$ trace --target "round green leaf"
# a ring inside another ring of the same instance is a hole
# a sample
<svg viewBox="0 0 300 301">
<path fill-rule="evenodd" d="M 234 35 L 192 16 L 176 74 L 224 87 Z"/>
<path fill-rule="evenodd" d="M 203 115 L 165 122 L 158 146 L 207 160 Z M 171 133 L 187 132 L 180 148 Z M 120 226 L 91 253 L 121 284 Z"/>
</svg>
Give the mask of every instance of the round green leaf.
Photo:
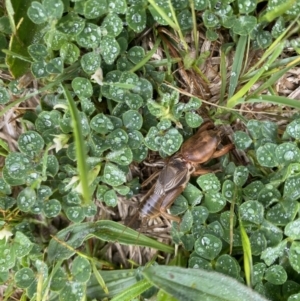
<svg viewBox="0 0 300 301">
<path fill-rule="evenodd" d="M 220 190 L 221 186 L 220 182 L 216 176 L 216 175 L 211 173 L 209 174 L 208 174 L 198 177 L 197 180 L 198 185 L 200 186 L 202 190 L 207 192 L 208 191 L 216 192 Z"/>
<path fill-rule="evenodd" d="M 247 128 L 252 138 L 257 139 L 261 138 L 262 136 L 261 130 L 262 128 L 262 123 L 260 121 L 256 120 L 250 120 L 247 124 Z"/>
<path fill-rule="evenodd" d="M 47 21 L 47 12 L 42 4 L 36 1 L 33 1 L 27 12 L 28 16 L 34 24 L 41 24 Z"/>
<path fill-rule="evenodd" d="M 265 273 L 266 265 L 264 263 L 260 262 L 253 265 L 253 285 L 257 284 L 258 283 L 262 282 L 264 273 Z"/>
<path fill-rule="evenodd" d="M 255 201 L 247 201 L 241 205 L 239 209 L 240 217 L 243 221 L 246 221 L 259 225 L 263 222 L 264 216 L 264 208 L 259 202 Z"/>
<path fill-rule="evenodd" d="M 29 172 L 31 167 L 31 163 L 29 159 L 26 155 L 21 153 L 14 152 L 9 154 L 8 155 L 5 160 L 5 165 L 8 173 L 12 178 L 17 179 L 21 179 L 26 177 L 26 176 Z"/>
<path fill-rule="evenodd" d="M 255 27 L 257 23 L 257 21 L 256 17 L 252 16 L 245 16 L 243 15 L 241 16 L 235 20 L 232 28 L 234 33 L 242 36 L 249 35 L 251 32 Z"/>
<path fill-rule="evenodd" d="M 22 185 L 26 183 L 26 177 L 27 171 L 25 174 L 22 178 L 17 179 L 13 177 L 10 175 L 6 166 L 4 166 L 2 170 L 2 175 L 5 182 L 11 186 L 18 186 Z"/>
<path fill-rule="evenodd" d="M 19 231 L 17 231 L 14 238 L 13 249 L 14 252 L 17 257 L 20 258 L 25 256 L 28 255 L 33 247 L 33 245 L 30 240 L 26 235 Z"/>
<path fill-rule="evenodd" d="M 300 119 L 296 119 L 294 120 L 289 124 L 288 125 L 286 129 L 287 134 L 291 136 L 293 138 L 299 140 L 300 138 Z"/>
<path fill-rule="evenodd" d="M 209 260 L 212 260 L 217 257 L 220 252 L 222 248 L 222 241 L 217 237 L 213 235 L 209 234 L 204 234 L 195 241 L 195 245 L 194 248 L 196 253 L 202 257 Z"/>
<path fill-rule="evenodd" d="M 290 295 L 288 299 L 286 300 L 289 301 L 300 301 L 300 293 L 296 293 L 298 294 L 294 294 Z"/>
<path fill-rule="evenodd" d="M 192 29 L 193 25 L 193 21 L 192 15 L 189 9 L 183 9 L 177 16 L 178 22 L 181 29 L 185 31 L 185 30 L 189 30 Z"/>
<path fill-rule="evenodd" d="M 76 281 L 71 281 L 73 282 L 68 281 L 70 282 L 65 282 L 65 286 L 63 288 L 59 293 L 59 301 L 70 301 L 68 300 L 77 301 L 81 301 L 83 296 L 86 294 L 86 284 L 81 283 Z"/>
<path fill-rule="evenodd" d="M 16 254 L 15 256 L 14 250 L 11 246 L 10 244 L 4 242 L 6 242 L 3 238 L 2 241 L 0 245 L 0 264 L 1 262 L 0 269 L 0 273 L 2 273 L 10 269 L 15 266 Z"/>
<path fill-rule="evenodd" d="M 28 52 L 32 58 L 36 61 L 42 61 L 48 54 L 48 52 L 46 46 L 43 44 L 33 44 L 28 47 Z"/>
<path fill-rule="evenodd" d="M 44 40 L 47 46 L 47 48 L 54 50 L 59 50 L 62 46 L 64 43 L 68 42 L 68 36 L 65 34 L 55 29 L 50 29 L 52 30 L 47 31 L 45 35 L 44 36 Z"/>
<path fill-rule="evenodd" d="M 263 49 L 267 48 L 272 42 L 273 40 L 273 38 L 270 32 L 266 31 L 259 31 L 257 35 L 256 40 L 259 46 Z"/>
<path fill-rule="evenodd" d="M 36 201 L 36 195 L 35 190 L 29 187 L 25 187 L 18 195 L 17 200 L 17 204 L 19 209 L 25 212 L 28 212 L 32 206 L 33 206 Z"/>
<path fill-rule="evenodd" d="M 194 257 L 190 257 L 189 262 L 189 268 L 198 269 L 213 270 L 212 264 L 208 261 L 202 258 L 197 256 L 192 256 Z"/>
<path fill-rule="evenodd" d="M 100 29 L 97 25 L 90 23 L 86 23 L 85 28 L 76 36 L 76 40 L 79 45 L 85 48 L 95 48 L 99 46 L 101 39 L 100 33 Z"/>
<path fill-rule="evenodd" d="M 299 240 L 300 238 L 300 219 L 297 219 L 287 224 L 284 230 L 284 234 L 288 237 L 293 240 Z"/>
<path fill-rule="evenodd" d="M 182 135 L 181 135 L 177 129 L 173 128 L 170 128 L 165 134 L 162 139 L 161 150 L 165 153 L 169 155 L 171 155 L 175 153 L 180 147 L 183 141 Z"/>
<path fill-rule="evenodd" d="M 123 22 L 116 14 L 112 13 L 110 14 L 108 14 L 102 22 L 101 26 L 102 30 L 105 29 L 107 35 L 114 37 L 118 36 L 121 32 L 123 28 Z"/>
<path fill-rule="evenodd" d="M 64 43 L 61 48 L 60 51 L 60 56 L 63 60 L 64 62 L 68 64 L 72 64 L 77 61 L 80 54 L 80 50 L 79 49 L 75 44 L 71 43 Z"/>
<path fill-rule="evenodd" d="M 88 0 L 84 2 L 84 16 L 88 19 L 94 19 L 99 17 L 105 14 L 108 10 L 107 1 L 105 0 Z"/>
<path fill-rule="evenodd" d="M 219 257 L 218 258 L 215 264 L 215 269 L 216 271 L 230 276 L 234 278 L 238 278 L 239 276 L 240 270 L 240 266 L 236 259 L 227 254 L 224 254 Z"/>
<path fill-rule="evenodd" d="M 272 266 L 266 269 L 264 277 L 265 279 L 266 280 L 271 283 L 276 285 L 280 285 L 286 282 L 287 278 L 287 274 L 283 267 L 280 265 L 272 265 Z"/>
<path fill-rule="evenodd" d="M 277 145 L 272 143 L 267 143 L 261 146 L 256 150 L 256 154 L 258 162 L 263 166 L 270 167 L 270 168 L 278 166 L 278 162 L 277 161 L 275 152 L 276 152 Z"/>
<path fill-rule="evenodd" d="M 217 192 L 215 192 L 211 190 L 205 194 L 204 204 L 207 208 L 210 213 L 215 213 L 220 211 L 225 207 L 226 203 L 227 200 L 225 199 L 221 193 Z"/>
<path fill-rule="evenodd" d="M 127 56 L 129 60 L 135 64 L 137 64 L 145 58 L 145 51 L 143 47 L 138 46 L 134 46 L 128 50 Z"/>
<path fill-rule="evenodd" d="M 9 102 L 10 98 L 8 91 L 4 87 L 0 87 L 0 104 L 4 105 L 5 104 Z"/>
<path fill-rule="evenodd" d="M 218 33 L 215 31 L 211 29 L 207 29 L 206 34 L 205 33 L 206 38 L 210 41 L 216 41 L 218 38 Z"/>
<path fill-rule="evenodd" d="M 126 128 L 130 130 L 138 130 L 142 127 L 143 119 L 140 113 L 136 111 L 132 110 L 130 110 L 122 114 L 123 123 Z"/>
<path fill-rule="evenodd" d="M 183 192 L 183 196 L 185 197 L 188 202 L 189 205 L 191 206 L 195 206 L 199 204 L 200 204 L 201 200 L 203 196 L 202 192 L 196 187 L 193 185 L 189 183 L 188 184 Z"/>
<path fill-rule="evenodd" d="M 118 43 L 115 39 L 114 37 L 110 36 L 106 35 L 108 36 L 104 36 L 101 40 L 100 46 L 101 50 L 101 54 L 105 62 L 110 65 L 111 64 L 113 63 L 119 54 L 120 52 L 120 47 Z"/>
<path fill-rule="evenodd" d="M 48 75 L 48 73 L 46 69 L 46 65 L 47 65 L 45 61 L 40 61 L 38 62 L 33 62 L 31 66 L 31 70 L 35 78 L 40 78 L 47 77 Z"/>
<path fill-rule="evenodd" d="M 53 177 L 56 175 L 59 169 L 59 164 L 57 159 L 55 155 L 48 155 L 47 157 L 47 161 L 46 170 L 47 174 Z"/>
<path fill-rule="evenodd" d="M 221 213 L 220 217 L 220 221 L 223 227 L 223 228 L 228 229 L 231 227 L 231 222 L 233 225 L 234 228 L 236 224 L 236 215 L 231 216 L 233 215 L 232 214 L 230 211 L 225 211 Z"/>
<path fill-rule="evenodd" d="M 85 258 L 78 256 L 74 259 L 71 270 L 71 272 L 75 280 L 79 282 L 86 282 L 89 280 L 91 272 L 91 266 L 89 261 Z"/>
<path fill-rule="evenodd" d="M 158 130 L 161 131 L 165 131 L 170 128 L 172 124 L 170 120 L 168 119 L 164 119 L 160 121 L 157 125 Z"/>
<path fill-rule="evenodd" d="M 122 129 L 117 129 L 112 132 L 106 137 L 108 145 L 109 144 L 111 148 L 111 149 L 116 150 L 121 148 L 127 144 L 128 140 L 128 136 L 126 132 Z"/>
<path fill-rule="evenodd" d="M 44 185 L 41 185 L 37 190 L 37 198 L 43 200 L 43 201 L 48 199 L 53 193 L 52 189 L 48 186 Z"/>
<path fill-rule="evenodd" d="M 272 35 L 274 38 L 278 38 L 284 31 L 286 28 L 285 24 L 285 20 L 284 20 L 283 16 L 280 16 L 276 21 L 272 28 L 272 32 L 271 30 Z"/>
<path fill-rule="evenodd" d="M 66 284 L 67 280 L 67 276 L 63 269 L 61 268 L 59 268 L 55 273 L 52 278 L 51 280 L 50 289 L 53 291 L 60 291 Z"/>
<path fill-rule="evenodd" d="M 110 119 L 102 113 L 100 113 L 93 117 L 90 123 L 90 127 L 95 131 L 100 134 L 105 134 L 113 130 L 114 128 L 114 127 Z"/>
<path fill-rule="evenodd" d="M 63 71 L 63 62 L 62 58 L 58 57 L 49 61 L 46 66 L 46 71 L 50 74 L 61 74 Z"/>
<path fill-rule="evenodd" d="M 43 212 L 44 210 L 45 215 L 47 218 L 51 218 L 56 216 L 60 213 L 61 209 L 61 205 L 59 201 L 55 199 L 51 199 L 47 201 L 46 201 L 44 205 Z"/>
<path fill-rule="evenodd" d="M 77 205 L 81 204 L 81 200 L 80 196 L 77 192 L 73 191 L 72 191 L 67 194 L 67 198 L 65 200 L 67 205 L 72 205 L 70 206 Z"/>
<path fill-rule="evenodd" d="M 69 14 L 60 19 L 60 20 L 56 28 L 61 32 L 68 36 L 75 36 L 79 34 L 84 28 L 85 24 L 85 19 L 82 18 L 75 14 Z"/>
<path fill-rule="evenodd" d="M 289 261 L 293 269 L 298 273 L 300 273 L 300 242 L 298 241 L 293 241 L 290 248 L 289 255 Z"/>
<path fill-rule="evenodd" d="M 49 111 L 51 112 L 45 111 L 41 112 L 35 122 L 36 130 L 41 133 L 45 132 L 46 130 L 53 129 L 57 128 L 59 124 L 59 120 L 61 119 L 61 113 L 55 110 Z"/>
<path fill-rule="evenodd" d="M 226 180 L 223 182 L 222 189 L 222 194 L 227 200 L 231 202 L 231 201 L 235 200 L 237 189 L 235 183 L 230 180 Z"/>
<path fill-rule="evenodd" d="M 213 28 L 217 27 L 217 26 L 220 22 L 218 18 L 214 13 L 209 10 L 205 10 L 202 16 L 204 24 L 207 28 Z"/>
<path fill-rule="evenodd" d="M 250 2 L 246 0 L 239 0 L 238 3 L 239 12 L 242 14 L 248 14 L 253 11 L 255 10 L 257 3 L 256 1 L 250 1 Z"/>
<path fill-rule="evenodd" d="M 134 66 L 134 64 L 133 63 L 129 61 L 127 57 L 121 56 L 123 57 L 119 57 L 117 61 L 117 69 L 121 71 L 130 71 Z M 118 42 L 120 46 L 121 47 L 123 46 L 121 45 L 120 44 L 120 42 L 118 38 L 117 41 Z M 120 48 L 120 52 L 122 55 L 122 48 L 121 48 Z"/>
<path fill-rule="evenodd" d="M 138 5 L 132 5 L 127 9 L 126 16 L 126 21 L 128 25 L 134 32 L 138 33 L 145 29 L 146 25 L 146 12 L 145 7 Z"/>
<path fill-rule="evenodd" d="M 130 192 L 130 188 L 129 187 L 124 185 L 119 185 L 121 186 L 114 187 L 114 190 L 121 195 L 125 196 Z"/>
<path fill-rule="evenodd" d="M 184 212 L 188 209 L 188 203 L 186 199 L 183 195 L 179 195 L 175 200 L 173 204 L 170 209 L 170 213 L 173 215 L 178 215 Z"/>
<path fill-rule="evenodd" d="M 31 157 L 34 157 L 41 153 L 44 147 L 44 141 L 42 137 L 36 132 L 34 131 L 27 131 L 27 132 L 20 135 L 18 141 L 18 146 L 21 152 L 22 152 Z"/>
<path fill-rule="evenodd" d="M 106 160 L 117 163 L 117 164 L 122 165 L 128 166 L 132 161 L 133 158 L 131 149 L 127 146 L 125 146 L 120 149 L 109 152 L 106 156 Z"/>
<path fill-rule="evenodd" d="M 153 87 L 152 85 L 147 79 L 143 78 L 139 78 L 139 79 L 135 86 L 132 90 L 135 93 L 139 94 L 145 102 L 153 97 Z"/>
<path fill-rule="evenodd" d="M 146 158 L 148 154 L 148 148 L 143 144 L 141 144 L 138 148 L 134 149 L 132 149 L 133 159 L 133 161 L 140 163 L 141 162 L 145 159 L 146 159 Z"/>
<path fill-rule="evenodd" d="M 277 189 L 272 186 L 274 185 L 267 185 L 261 189 L 256 197 L 253 197 L 253 199 L 255 199 L 257 198 L 259 202 L 263 204 L 265 207 L 269 207 L 272 204 L 279 202 L 281 199 L 281 194 Z M 254 185 L 250 186 L 254 188 Z"/>
<path fill-rule="evenodd" d="M 294 200 L 298 200 L 300 197 L 300 193 L 299 189 L 300 185 L 300 176 L 298 175 L 296 176 L 290 177 L 285 181 L 284 186 L 284 194 L 283 192 L 284 199 L 289 201 Z"/>
<path fill-rule="evenodd" d="M 118 0 L 116 1 L 110 1 L 108 4 L 108 8 L 110 12 L 113 12 L 119 14 L 125 14 L 127 8 L 127 4 L 125 0 Z"/>
<path fill-rule="evenodd" d="M 84 213 L 86 217 L 94 217 L 96 215 L 97 211 L 97 206 L 93 203 L 89 204 L 89 205 L 84 207 Z"/>
<path fill-rule="evenodd" d="M 85 53 L 81 58 L 81 66 L 84 71 L 88 74 L 91 74 L 96 72 L 96 70 L 100 68 L 101 63 L 101 59 L 100 55 L 94 52 L 88 52 L 90 53 Z"/>
<path fill-rule="evenodd" d="M 126 176 L 124 172 L 116 165 L 112 163 L 109 162 L 105 164 L 103 178 L 103 182 L 104 182 L 112 186 L 118 186 L 126 182 Z"/>
<path fill-rule="evenodd" d="M 14 275 L 15 281 L 17 286 L 21 288 L 28 288 L 32 283 L 35 279 L 35 275 L 31 268 L 24 267 L 26 268 L 22 268 L 16 272 L 15 277 Z"/>
<path fill-rule="evenodd" d="M 67 207 L 65 210 L 67 218 L 71 221 L 75 223 L 80 223 L 85 217 L 83 208 L 79 206 L 76 206 L 72 207 Z"/>
<path fill-rule="evenodd" d="M 195 10 L 202 11 L 208 6 L 208 0 L 194 0 L 194 2 Z"/>
<path fill-rule="evenodd" d="M 43 0 L 42 2 L 46 12 L 47 12 L 47 15 L 53 19 L 55 19 L 57 20 L 61 18 L 64 10 L 64 5 L 62 1 L 60 0 Z"/>
<path fill-rule="evenodd" d="M 107 191 L 104 194 L 104 195 L 103 199 L 107 206 L 115 207 L 118 203 L 118 198 L 116 192 L 112 189 Z"/>
<path fill-rule="evenodd" d="M 7 195 L 11 194 L 11 188 L 9 184 L 5 182 L 3 178 L 0 178 L 0 194 L 3 195 L 1 194 Z"/>
<path fill-rule="evenodd" d="M 200 126 L 203 122 L 203 118 L 200 116 L 195 112 L 187 112 L 185 115 L 185 120 L 188 126 L 192 128 L 196 128 Z"/>
<path fill-rule="evenodd" d="M 293 200 L 289 201 L 290 200 L 285 200 L 268 209 L 266 216 L 266 219 L 275 225 L 285 225 L 294 219 L 299 209 L 299 205 L 298 202 Z"/>
<path fill-rule="evenodd" d="M 77 77 L 73 79 L 72 83 L 72 87 L 76 95 L 81 99 L 88 98 L 92 96 L 93 92 L 93 88 L 89 80 L 85 78 Z"/>
<path fill-rule="evenodd" d="M 298 147 L 293 143 L 289 142 L 285 142 L 277 146 L 275 153 L 276 155 L 276 159 L 279 164 L 288 164 L 294 162 L 299 162 L 300 160 L 300 151 Z"/>
<path fill-rule="evenodd" d="M 258 198 L 258 195 L 263 188 L 264 188 L 264 184 L 260 181 L 255 181 L 251 183 L 244 188 L 243 189 L 243 194 L 248 198 L 252 200 L 254 200 Z"/>
<path fill-rule="evenodd" d="M 125 95 L 124 99 L 126 104 L 128 105 L 128 107 L 134 110 L 138 110 L 143 104 L 144 102 L 141 96 L 139 95 L 127 92 Z"/>
<path fill-rule="evenodd" d="M 140 147 L 142 143 L 144 138 L 142 134 L 138 131 L 134 130 L 128 132 L 128 145 L 132 150 Z"/>
<path fill-rule="evenodd" d="M 257 256 L 261 255 L 262 251 L 264 251 L 267 247 L 267 241 L 265 237 L 262 232 L 258 231 L 253 232 L 250 237 L 251 250 L 253 255 Z"/>
<path fill-rule="evenodd" d="M 183 216 L 180 224 L 180 231 L 183 232 L 188 232 L 191 228 L 193 224 L 193 218 L 192 214 L 190 210 L 187 210 Z"/>
<path fill-rule="evenodd" d="M 235 170 L 234 172 L 233 179 L 234 182 L 238 187 L 242 187 L 246 182 L 248 178 L 249 172 L 247 167 L 242 166 L 238 166 Z"/>
<path fill-rule="evenodd" d="M 239 149 L 244 150 L 250 147 L 252 143 L 252 140 L 247 133 L 240 131 L 238 131 L 234 133 L 234 140 L 235 146 Z"/>
</svg>

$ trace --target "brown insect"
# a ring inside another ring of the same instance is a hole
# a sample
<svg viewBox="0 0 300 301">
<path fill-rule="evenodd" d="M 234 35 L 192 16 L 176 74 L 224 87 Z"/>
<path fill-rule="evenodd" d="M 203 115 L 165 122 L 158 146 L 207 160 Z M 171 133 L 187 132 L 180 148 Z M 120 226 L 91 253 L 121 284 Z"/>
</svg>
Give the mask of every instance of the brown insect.
<svg viewBox="0 0 300 301">
<path fill-rule="evenodd" d="M 153 186 L 143 199 L 140 211 L 140 215 L 142 222 L 159 216 L 163 216 L 167 219 L 180 222 L 180 218 L 167 213 L 167 209 L 172 205 L 176 198 L 180 195 L 187 185 L 191 176 L 202 175 L 213 171 L 209 169 L 203 169 L 200 164 L 204 163 L 210 160 L 210 159 L 219 157 L 227 153 L 234 147 L 233 144 L 229 144 L 218 150 L 218 147 L 221 141 L 221 131 L 214 128 L 213 122 L 205 122 L 199 129 L 196 134 L 184 142 L 179 152 L 172 156 L 159 174 L 158 178 Z"/>
</svg>

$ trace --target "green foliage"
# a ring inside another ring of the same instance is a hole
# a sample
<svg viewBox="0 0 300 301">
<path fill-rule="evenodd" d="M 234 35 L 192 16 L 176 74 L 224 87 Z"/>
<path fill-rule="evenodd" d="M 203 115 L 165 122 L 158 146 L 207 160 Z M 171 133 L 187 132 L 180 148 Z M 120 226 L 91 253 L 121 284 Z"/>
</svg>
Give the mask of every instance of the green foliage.
<svg viewBox="0 0 300 301">
<path fill-rule="evenodd" d="M 4 298 L 9 299 L 14 287 L 22 291 L 21 299 L 44 300 L 81 300 L 85 294 L 90 300 L 109 297 L 118 300 L 130 300 L 142 294 L 148 299 L 160 289 L 158 293 L 160 300 L 198 300 L 199 296 L 211 295 L 219 300 L 263 300 L 263 298 L 232 279 L 216 273 L 223 273 L 243 283 L 246 271 L 240 265 L 243 251 L 241 223 L 249 240 L 254 261 L 251 287 L 271 300 L 295 300 L 299 298 L 300 246 L 299 238 L 300 130 L 300 119 L 296 118 L 287 125 L 284 135 L 279 135 L 277 126 L 273 122 L 252 120 L 247 123 L 247 132 L 238 131 L 234 133 L 235 147 L 247 152 L 250 162 L 248 166 L 236 166 L 226 158 L 221 161 L 222 173 L 202 175 L 190 183 L 170 208 L 171 214 L 181 216 L 181 223 L 172 227 L 173 241 L 180 246 L 178 257 L 184 257 L 191 270 L 154 266 L 127 271 L 97 271 L 107 263 L 97 257 L 102 256 L 105 242 L 151 247 L 164 252 L 174 254 L 174 249 L 115 222 L 104 220 L 84 222 L 86 218 L 98 218 L 96 202 L 101 202 L 110 207 L 116 207 L 120 197 L 127 199 L 138 193 L 140 184 L 130 167 L 137 166 L 147 158 L 149 152 L 158 152 L 163 159 L 178 152 L 183 142 L 204 121 L 198 112 L 202 101 L 195 96 L 184 97 L 179 91 L 173 71 L 178 69 L 177 63 L 201 76 L 200 66 L 209 53 L 199 55 L 197 23 L 202 24 L 207 38 L 212 41 L 218 39 L 220 30 L 227 30 L 237 47 L 229 87 L 228 107 L 238 104 L 258 78 L 268 76 L 264 88 L 269 88 L 284 69 L 268 69 L 281 53 L 285 43 L 280 40 L 300 8 L 298 1 L 269 1 L 262 9 L 256 1 L 238 0 L 211 1 L 95 0 L 62 0 L 20 1 L 7 1 L 7 9 L 0 14 L 0 61 L 16 79 L 29 71 L 38 84 L 40 90 L 28 93 L 19 78 L 11 81 L 3 77 L 0 89 L 0 105 L 5 106 L 1 116 L 14 105 L 38 93 L 40 102 L 36 109 L 26 113 L 21 122 L 23 132 L 18 139 L 17 152 L 10 151 L 8 145 L 0 139 L 0 154 L 5 157 L 0 179 L 0 284 L 11 283 Z M 243 75 L 242 61 L 248 41 L 255 48 L 268 49 L 262 61 L 267 64 Z M 153 32 L 156 42 L 150 51 L 139 45 L 140 33 L 151 27 L 156 28 Z M 175 36 L 179 58 L 170 55 L 167 42 Z M 192 31 L 196 57 L 191 56 L 185 37 Z M 159 46 L 163 48 L 167 58 L 157 59 L 154 54 Z M 247 83 L 244 88 L 234 94 L 242 74 Z M 220 292 L 227 291 L 228 295 L 218 296 L 218 290 L 211 289 L 211 282 L 220 284 Z M 295 41 L 291 45 L 299 54 L 299 47 Z M 168 39 L 161 33 L 170 32 Z"/>
</svg>

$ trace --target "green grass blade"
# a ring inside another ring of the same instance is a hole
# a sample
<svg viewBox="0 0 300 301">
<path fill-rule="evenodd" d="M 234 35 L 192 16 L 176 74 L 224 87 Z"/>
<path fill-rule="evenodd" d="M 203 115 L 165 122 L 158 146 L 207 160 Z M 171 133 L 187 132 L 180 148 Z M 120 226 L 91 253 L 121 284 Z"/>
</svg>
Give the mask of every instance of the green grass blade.
<svg viewBox="0 0 300 301">
<path fill-rule="evenodd" d="M 63 85 L 62 86 L 63 90 L 66 98 L 68 102 L 72 120 L 74 130 L 74 134 L 76 150 L 76 154 L 78 170 L 78 175 L 80 180 L 82 192 L 83 199 L 85 206 L 91 202 L 91 197 L 88 182 L 88 168 L 86 163 L 87 161 L 85 147 L 84 139 L 82 133 L 81 124 L 79 121 L 80 119 L 77 108 L 69 90 Z"/>
<path fill-rule="evenodd" d="M 125 245 L 136 245 L 140 246 L 149 247 L 160 250 L 167 253 L 173 253 L 174 251 L 173 247 L 157 241 L 142 234 L 128 227 L 118 223 L 112 221 L 106 220 L 97 222 L 100 229 L 93 234 L 100 239 L 106 241 L 114 242 L 118 242 Z"/>
<path fill-rule="evenodd" d="M 260 68 L 260 69 L 256 74 L 256 75 L 249 80 L 247 84 L 246 84 L 234 95 L 229 99 L 227 103 L 227 107 L 231 108 L 235 106 L 240 103 L 242 98 L 250 89 L 254 84 L 254 83 L 258 81 L 263 74 L 267 71 L 269 66 L 273 63 L 282 52 L 282 51 L 284 47 L 284 42 L 283 42 L 278 45 L 278 46 L 274 51 L 264 66 Z"/>
<path fill-rule="evenodd" d="M 296 0 L 289 0 L 285 2 L 284 2 L 277 6 L 276 6 L 269 11 L 265 14 L 264 14 L 259 18 L 258 23 L 262 23 L 265 22 L 269 23 L 273 21 L 275 19 L 279 17 L 284 15 L 287 10 L 288 10 L 295 4 Z"/>
<path fill-rule="evenodd" d="M 220 94 L 220 104 L 222 105 L 224 101 L 226 89 L 227 81 L 227 73 L 226 60 L 226 56 L 233 46 L 233 43 L 229 43 L 222 45 L 221 49 L 220 64 L 221 83 Z"/>
<path fill-rule="evenodd" d="M 256 292 L 232 278 L 220 273 L 198 269 L 188 269 L 179 267 L 167 266 L 151 266 L 143 270 L 143 275 L 156 286 L 162 289 L 179 300 L 190 301 L 202 300 L 209 301 L 266 301 L 266 299 L 261 296 Z"/>
<path fill-rule="evenodd" d="M 153 286 L 148 280 L 144 279 L 134 284 L 130 287 L 129 287 L 120 294 L 111 299 L 111 301 L 129 301 L 136 297 L 137 297 L 147 290 Z"/>
<path fill-rule="evenodd" d="M 262 102 L 271 103 L 279 105 L 288 106 L 294 108 L 300 109 L 300 104 L 299 100 L 287 98 L 287 97 L 278 96 L 270 95 L 262 95 L 258 96 L 252 96 L 248 99 L 247 99 L 246 103 L 253 103 Z"/>
<path fill-rule="evenodd" d="M 240 219 L 240 229 L 242 244 L 243 251 L 244 257 L 244 266 L 246 282 L 249 287 L 252 287 L 253 271 L 252 253 L 251 248 L 250 241 L 248 236 L 244 228 L 242 221 Z"/>
<path fill-rule="evenodd" d="M 229 83 L 228 98 L 231 98 L 235 91 L 237 86 L 239 77 L 240 77 L 240 73 L 242 68 L 245 55 L 245 51 L 248 38 L 247 36 L 240 36 L 239 40 L 237 44 L 234 60 L 233 62 L 231 74 Z"/>
</svg>

